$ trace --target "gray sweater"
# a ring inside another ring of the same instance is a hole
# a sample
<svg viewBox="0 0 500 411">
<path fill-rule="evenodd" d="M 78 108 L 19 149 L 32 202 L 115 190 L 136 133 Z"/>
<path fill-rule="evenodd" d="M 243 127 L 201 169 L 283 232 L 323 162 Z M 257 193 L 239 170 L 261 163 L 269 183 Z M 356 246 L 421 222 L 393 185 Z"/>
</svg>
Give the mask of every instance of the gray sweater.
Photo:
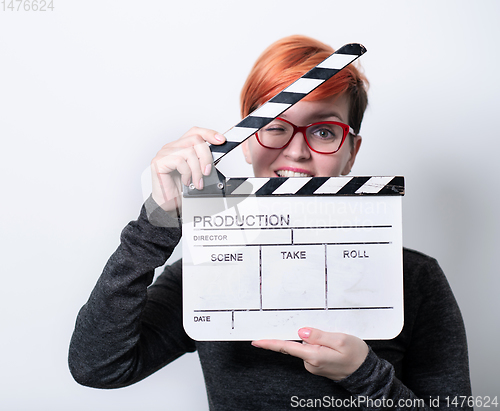
<svg viewBox="0 0 500 411">
<path fill-rule="evenodd" d="M 301 408 L 328 409 L 374 409 L 389 405 L 396 409 L 446 409 L 455 396 L 471 396 L 466 338 L 462 317 L 446 278 L 435 260 L 415 251 L 403 249 L 404 279 L 405 325 L 399 336 L 389 341 L 368 341 L 370 348 L 369 355 L 359 369 L 339 383 L 311 374 L 305 370 L 301 359 L 253 347 L 249 342 L 201 342 L 191 340 L 183 330 L 181 293 L 182 267 L 181 260 L 167 267 L 151 286 L 155 268 L 163 265 L 181 238 L 181 231 L 178 220 L 169 219 L 160 208 L 148 216 L 144 206 L 138 219 L 128 224 L 121 234 L 121 244 L 109 260 L 88 301 L 79 312 L 69 351 L 69 366 L 74 379 L 81 384 L 98 388 L 114 388 L 130 385 L 146 377 L 187 352 L 197 351 L 202 365 L 211 410 L 284 410 Z M 425 407 L 401 407 L 400 399 L 425 399 Z"/>
</svg>

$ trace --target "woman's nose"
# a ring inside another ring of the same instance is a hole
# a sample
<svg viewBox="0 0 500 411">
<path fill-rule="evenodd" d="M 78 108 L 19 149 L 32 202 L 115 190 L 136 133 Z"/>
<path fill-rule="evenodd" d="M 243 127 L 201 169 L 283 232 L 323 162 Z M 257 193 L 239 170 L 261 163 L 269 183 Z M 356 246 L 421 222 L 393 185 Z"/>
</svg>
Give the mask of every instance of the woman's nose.
<svg viewBox="0 0 500 411">
<path fill-rule="evenodd" d="M 283 150 L 283 155 L 290 159 L 294 161 L 302 161 L 310 158 L 311 152 L 308 145 L 302 132 L 297 132 L 292 138 L 289 144 Z"/>
</svg>

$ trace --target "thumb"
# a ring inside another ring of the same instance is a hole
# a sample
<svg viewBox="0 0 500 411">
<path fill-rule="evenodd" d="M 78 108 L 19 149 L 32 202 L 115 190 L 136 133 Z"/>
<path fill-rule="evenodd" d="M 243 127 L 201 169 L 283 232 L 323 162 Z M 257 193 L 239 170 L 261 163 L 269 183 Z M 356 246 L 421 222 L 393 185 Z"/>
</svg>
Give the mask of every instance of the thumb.
<svg viewBox="0 0 500 411">
<path fill-rule="evenodd" d="M 299 329 L 298 334 L 301 339 L 306 342 L 312 344 L 318 344 L 317 340 L 321 339 L 320 338 L 320 333 L 321 335 L 322 331 L 317 329 L 306 327 L 308 328 L 303 328 Z"/>
<path fill-rule="evenodd" d="M 327 332 L 313 328 L 307 327 L 299 329 L 298 334 L 300 338 L 304 341 L 309 344 L 325 346 L 333 349 L 340 352 L 346 343 L 349 337 L 348 335 L 341 333 L 331 332 Z"/>
</svg>

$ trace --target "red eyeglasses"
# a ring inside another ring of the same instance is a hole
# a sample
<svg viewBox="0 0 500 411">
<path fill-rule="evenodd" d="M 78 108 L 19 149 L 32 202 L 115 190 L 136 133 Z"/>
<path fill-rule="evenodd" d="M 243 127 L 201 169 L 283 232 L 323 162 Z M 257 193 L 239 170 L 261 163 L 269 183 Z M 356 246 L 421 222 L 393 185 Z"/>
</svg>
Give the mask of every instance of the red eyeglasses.
<svg viewBox="0 0 500 411">
<path fill-rule="evenodd" d="M 353 129 L 350 126 L 340 122 L 332 121 L 326 121 L 313 123 L 308 125 L 299 127 L 284 119 L 278 117 L 260 130 L 256 135 L 257 140 L 263 147 L 271 149 L 282 149 L 289 145 L 294 136 L 299 132 L 302 133 L 309 148 L 316 153 L 325 154 L 332 154 L 340 150 L 348 134 L 355 134 Z"/>
</svg>

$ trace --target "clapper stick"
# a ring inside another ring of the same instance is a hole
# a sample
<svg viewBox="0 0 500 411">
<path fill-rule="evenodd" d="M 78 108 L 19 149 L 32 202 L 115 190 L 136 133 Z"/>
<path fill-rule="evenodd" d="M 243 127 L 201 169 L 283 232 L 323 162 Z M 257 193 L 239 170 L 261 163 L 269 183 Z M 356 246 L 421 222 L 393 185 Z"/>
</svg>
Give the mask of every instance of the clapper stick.
<svg viewBox="0 0 500 411">
<path fill-rule="evenodd" d="M 289 108 L 304 98 L 322 84 L 358 58 L 366 52 L 366 48 L 362 45 L 357 43 L 352 43 L 343 46 L 327 58 L 279 93 L 261 106 L 255 110 L 225 133 L 226 141 L 223 145 L 209 145 L 214 159 L 215 167 L 223 157 L 247 139 L 272 121 Z M 224 176 L 217 169 L 217 175 L 213 174 L 212 178 L 206 179 L 205 186 L 213 184 L 213 177 L 217 178 L 216 185 L 222 187 Z"/>
</svg>

